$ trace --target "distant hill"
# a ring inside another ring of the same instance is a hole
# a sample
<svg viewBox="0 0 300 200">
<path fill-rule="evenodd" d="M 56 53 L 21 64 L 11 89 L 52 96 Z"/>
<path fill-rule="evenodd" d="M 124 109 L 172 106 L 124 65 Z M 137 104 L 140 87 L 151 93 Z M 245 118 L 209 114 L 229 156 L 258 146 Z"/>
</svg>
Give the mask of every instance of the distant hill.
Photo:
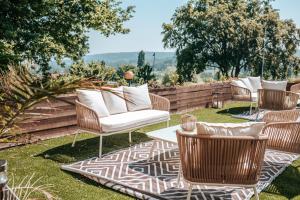
<svg viewBox="0 0 300 200">
<path fill-rule="evenodd" d="M 104 61 L 108 66 L 112 66 L 116 68 L 118 68 L 123 65 L 128 64 L 135 65 L 137 64 L 138 54 L 140 52 L 120 52 L 118 53 L 109 53 L 99 54 L 87 55 L 83 57 L 83 60 L 87 63 L 100 61 Z M 155 52 L 155 70 L 162 70 L 168 67 L 169 66 L 175 66 L 176 64 L 176 57 L 175 52 Z M 154 52 L 145 52 L 145 61 L 151 65 L 153 64 L 153 56 Z M 52 62 L 53 71 L 61 71 L 60 67 L 54 62 Z M 71 65 L 73 63 L 69 60 L 67 59 L 63 62 L 65 62 L 67 67 Z"/>
<path fill-rule="evenodd" d="M 100 54 L 88 55 L 84 57 L 84 61 L 88 63 L 94 61 L 104 61 L 107 65 L 112 66 L 117 68 L 125 64 L 130 64 L 135 65 L 137 64 L 138 54 L 140 52 L 122 52 L 118 53 L 108 53 Z M 176 56 L 174 52 L 155 52 L 155 66 L 156 70 L 159 70 L 165 68 L 166 66 L 173 65 L 173 67 L 176 63 Z M 153 64 L 153 56 L 154 52 L 145 52 L 145 59 L 146 63 Z"/>
</svg>

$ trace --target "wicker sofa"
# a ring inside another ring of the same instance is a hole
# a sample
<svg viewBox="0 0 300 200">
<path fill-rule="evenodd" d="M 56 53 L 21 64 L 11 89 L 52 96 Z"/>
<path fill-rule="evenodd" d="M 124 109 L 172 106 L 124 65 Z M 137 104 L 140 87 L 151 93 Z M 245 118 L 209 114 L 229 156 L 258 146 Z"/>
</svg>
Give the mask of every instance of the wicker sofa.
<svg viewBox="0 0 300 200">
<path fill-rule="evenodd" d="M 236 80 L 234 80 L 231 82 L 231 86 L 232 98 L 234 101 L 243 101 L 250 102 L 250 114 L 252 114 L 252 109 L 253 103 L 256 103 L 258 99 L 258 90 L 261 89 L 262 89 L 260 77 L 249 77 L 245 78 L 243 78 Z"/>
<path fill-rule="evenodd" d="M 74 138 L 72 145 L 74 147 L 77 135 L 81 132 L 87 132 L 99 135 L 100 136 L 99 147 L 99 157 L 102 157 L 102 141 L 103 137 L 115 134 L 124 133 L 129 133 L 129 143 L 131 143 L 131 135 L 132 131 L 133 131 L 146 126 L 163 122 L 167 122 L 167 127 L 169 124 L 170 116 L 169 112 L 170 106 L 169 100 L 163 97 L 153 94 L 149 93 L 149 97 L 151 101 L 151 108 L 134 111 L 129 111 L 121 113 L 116 114 L 112 114 L 106 117 L 100 117 L 98 113 L 92 108 L 84 104 L 78 100 L 76 102 L 77 124 L 79 128 L 77 133 Z"/>
</svg>

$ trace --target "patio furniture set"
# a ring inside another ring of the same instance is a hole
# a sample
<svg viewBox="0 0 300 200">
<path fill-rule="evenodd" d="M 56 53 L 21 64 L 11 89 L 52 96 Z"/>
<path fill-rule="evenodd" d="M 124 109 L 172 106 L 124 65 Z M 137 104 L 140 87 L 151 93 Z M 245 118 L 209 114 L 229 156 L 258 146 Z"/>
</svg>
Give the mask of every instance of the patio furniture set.
<svg viewBox="0 0 300 200">
<path fill-rule="evenodd" d="M 298 94 L 291 92 L 284 91 L 284 83 L 274 84 L 282 90 L 272 89 L 273 83 L 265 82 L 261 84 L 259 77 L 250 77 L 247 83 L 249 87 L 241 80 L 234 81 L 232 85 L 232 93 L 235 98 L 252 102 L 258 102 L 258 109 L 284 109 L 288 111 L 269 111 L 264 116 L 262 122 L 249 122 L 236 124 L 228 123 L 213 123 L 197 122 L 194 131 L 185 131 L 179 126 L 171 127 L 147 133 L 148 137 L 154 139 L 149 154 L 148 161 L 154 156 L 155 140 L 161 140 L 178 144 L 181 165 L 178 175 L 178 184 L 182 176 L 189 185 L 187 199 L 191 198 L 192 190 L 194 185 L 221 185 L 253 188 L 256 199 L 258 199 L 258 194 L 256 187 L 259 177 L 266 148 L 289 152 L 300 153 L 300 133 L 299 110 L 290 110 L 295 107 L 295 103 L 298 99 Z M 129 132 L 129 142 L 131 142 L 131 135 L 132 131 L 148 125 L 164 122 L 169 126 L 170 114 L 169 115 L 170 104 L 168 99 L 149 93 L 147 85 L 136 87 L 119 87 L 109 91 L 87 90 L 77 90 L 79 101 L 76 101 L 77 121 L 81 131 L 90 132 L 100 136 L 99 157 L 102 158 L 102 137 L 114 134 Z M 276 101 L 275 105 L 264 107 L 264 101 L 270 98 Z M 279 102 L 285 105 L 280 107 Z M 74 146 L 77 134 L 72 145 Z"/>
<path fill-rule="evenodd" d="M 287 81 L 269 81 L 263 80 L 259 77 L 248 77 L 246 78 L 242 78 L 237 80 L 233 80 L 231 84 L 231 88 L 233 100 L 238 101 L 245 101 L 250 102 L 250 109 L 249 113 L 252 114 L 252 110 L 253 104 L 256 104 L 258 110 L 257 115 L 258 116 L 260 111 L 265 110 L 290 110 L 295 109 L 299 101 L 300 89 L 300 84 L 296 84 L 291 87 L 291 91 L 286 91 L 287 85 Z"/>
</svg>

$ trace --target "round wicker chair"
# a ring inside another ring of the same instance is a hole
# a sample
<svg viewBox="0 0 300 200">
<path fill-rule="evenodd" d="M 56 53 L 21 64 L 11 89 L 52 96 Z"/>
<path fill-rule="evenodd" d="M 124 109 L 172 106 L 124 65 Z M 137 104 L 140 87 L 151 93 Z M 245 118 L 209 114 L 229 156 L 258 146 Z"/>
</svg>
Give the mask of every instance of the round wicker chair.
<svg viewBox="0 0 300 200">
<path fill-rule="evenodd" d="M 269 112 L 263 117 L 263 121 L 267 123 L 267 126 L 263 130 L 263 134 L 267 135 L 269 138 L 267 145 L 267 148 L 272 149 L 289 152 L 296 153 L 300 153 L 300 122 L 297 122 L 300 115 L 300 110 L 289 110 L 287 111 L 273 111 Z"/>
<path fill-rule="evenodd" d="M 295 93 L 287 91 L 274 90 L 264 89 L 259 89 L 258 92 L 258 110 L 256 119 L 258 119 L 258 118 L 260 111 L 265 110 L 289 110 L 296 109 L 298 100 L 299 99 L 299 95 Z"/>
<path fill-rule="evenodd" d="M 256 188 L 260 173 L 268 137 L 264 135 L 258 137 L 244 136 L 233 136 L 201 135 L 184 134 L 177 130 L 177 137 L 180 155 L 181 169 L 184 180 L 189 183 L 189 189 L 187 199 L 190 199 L 192 192 L 193 185 L 228 185 L 242 187 L 249 187 L 253 188 L 256 199 L 258 199 L 258 194 Z M 180 178 L 181 171 L 178 176 L 178 184 L 179 182 Z"/>
</svg>

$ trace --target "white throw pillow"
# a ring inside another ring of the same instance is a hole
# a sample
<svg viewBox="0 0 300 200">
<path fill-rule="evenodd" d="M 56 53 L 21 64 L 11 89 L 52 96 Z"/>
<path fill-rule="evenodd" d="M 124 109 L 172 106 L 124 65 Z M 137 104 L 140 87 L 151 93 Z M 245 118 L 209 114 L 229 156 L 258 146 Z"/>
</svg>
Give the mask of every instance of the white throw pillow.
<svg viewBox="0 0 300 200">
<path fill-rule="evenodd" d="M 200 134 L 220 135 L 225 136 L 258 136 L 261 132 L 264 126 L 265 126 L 265 122 L 255 122 L 235 123 L 215 123 L 197 122 L 197 133 Z"/>
<path fill-rule="evenodd" d="M 124 99 L 123 87 L 120 87 L 116 88 L 111 88 L 111 91 L 102 91 L 103 98 L 105 103 L 108 110 L 111 115 L 116 114 L 127 112 L 127 108 L 125 98 Z"/>
<path fill-rule="evenodd" d="M 80 102 L 92 109 L 98 114 L 98 117 L 105 117 L 109 116 L 109 111 L 108 111 L 103 98 L 101 91 L 95 90 L 76 90 L 77 95 Z"/>
<path fill-rule="evenodd" d="M 147 109 L 151 109 L 152 107 L 151 100 L 150 98 L 147 84 L 142 85 L 137 87 L 124 87 L 124 93 L 127 105 L 128 111 L 134 111 Z"/>
<path fill-rule="evenodd" d="M 259 77 L 248 77 L 248 78 L 253 90 L 252 92 L 258 93 L 256 92 L 258 92 L 258 89 L 262 89 L 261 80 L 261 78 Z"/>
<path fill-rule="evenodd" d="M 248 89 L 252 92 L 255 92 L 251 84 L 249 79 L 247 78 L 241 78 L 240 80 L 243 82 L 247 89 Z"/>
<path fill-rule="evenodd" d="M 268 81 L 264 80 L 263 79 L 262 84 L 263 89 L 276 90 L 286 91 L 287 83 L 287 81 Z"/>
</svg>

